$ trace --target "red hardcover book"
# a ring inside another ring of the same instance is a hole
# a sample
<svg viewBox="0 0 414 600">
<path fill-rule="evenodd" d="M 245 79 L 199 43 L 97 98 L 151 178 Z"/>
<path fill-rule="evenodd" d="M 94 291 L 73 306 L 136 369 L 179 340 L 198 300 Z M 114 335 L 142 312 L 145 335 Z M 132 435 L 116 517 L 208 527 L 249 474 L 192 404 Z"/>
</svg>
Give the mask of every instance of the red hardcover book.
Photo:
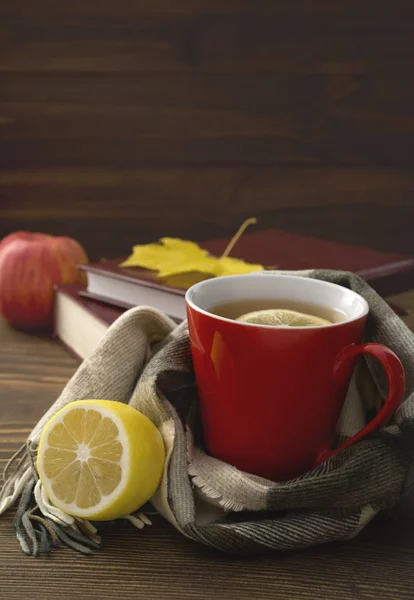
<svg viewBox="0 0 414 600">
<path fill-rule="evenodd" d="M 185 307 L 184 300 L 185 290 L 164 285 L 158 281 L 154 273 L 146 269 L 118 266 L 124 259 L 97 262 L 78 266 L 87 273 L 87 289 L 81 292 L 82 296 L 93 299 L 114 304 L 120 307 L 127 308 L 138 305 L 152 306 L 176 319 L 180 320 L 185 318 Z"/>
<path fill-rule="evenodd" d="M 108 328 L 126 309 L 85 298 L 79 294 L 85 289 L 79 284 L 56 286 L 55 293 L 54 334 L 70 352 L 75 357 L 82 360 L 90 356 L 97 346 L 102 337 Z"/>
<path fill-rule="evenodd" d="M 231 255 L 249 262 L 283 270 L 322 269 L 349 270 L 357 273 L 365 279 L 383 296 L 395 294 L 414 287 L 414 257 L 384 252 L 322 240 L 272 228 L 245 233 L 238 241 Z M 124 268 L 119 266 L 123 259 L 113 261 L 105 261 L 80 266 L 88 275 L 87 290 L 81 293 L 86 296 L 126 307 L 142 304 L 151 305 L 168 314 L 179 319 L 185 318 L 184 290 L 165 286 L 158 280 L 153 272 L 139 268 Z M 229 237 L 202 242 L 199 245 L 218 257 L 223 253 L 229 242 Z"/>
<path fill-rule="evenodd" d="M 232 255 L 250 262 L 273 266 L 283 270 L 314 269 L 329 269 L 351 271 L 360 275 L 382 296 L 393 295 L 414 287 L 414 257 L 393 253 L 388 253 L 371 249 L 334 242 L 272 228 L 249 232 L 242 235 L 234 249 Z M 199 244 L 213 254 L 220 254 L 229 242 L 229 238 L 222 238 Z"/>
</svg>

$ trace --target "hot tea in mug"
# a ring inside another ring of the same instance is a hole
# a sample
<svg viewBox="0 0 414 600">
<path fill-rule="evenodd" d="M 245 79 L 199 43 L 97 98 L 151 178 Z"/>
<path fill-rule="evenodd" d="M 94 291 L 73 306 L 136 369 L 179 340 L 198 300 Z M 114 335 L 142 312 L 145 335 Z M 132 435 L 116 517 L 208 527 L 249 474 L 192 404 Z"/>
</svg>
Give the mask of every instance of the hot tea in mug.
<svg viewBox="0 0 414 600">
<path fill-rule="evenodd" d="M 244 471 L 278 481 L 293 478 L 314 467 L 334 453 L 356 442 L 385 424 L 400 404 L 404 390 L 404 375 L 401 362 L 390 349 L 380 344 L 362 344 L 368 309 L 368 303 L 355 292 L 335 284 L 310 278 L 270 273 L 261 273 L 208 279 L 193 286 L 187 291 L 186 298 L 189 331 L 205 441 L 210 454 Z M 370 423 L 339 448 L 332 450 L 336 427 L 357 358 L 363 354 L 375 356 L 383 365 L 389 381 L 389 393 L 382 409 Z"/>
</svg>

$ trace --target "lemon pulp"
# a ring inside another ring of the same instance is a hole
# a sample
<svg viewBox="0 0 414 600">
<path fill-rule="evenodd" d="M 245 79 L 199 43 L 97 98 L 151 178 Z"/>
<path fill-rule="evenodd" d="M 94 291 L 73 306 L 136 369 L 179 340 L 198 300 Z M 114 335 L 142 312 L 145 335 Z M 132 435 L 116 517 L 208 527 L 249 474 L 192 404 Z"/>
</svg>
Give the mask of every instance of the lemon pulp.
<svg viewBox="0 0 414 600">
<path fill-rule="evenodd" d="M 70 403 L 58 412 L 45 426 L 42 433 L 38 450 L 37 465 L 39 476 L 50 500 L 63 511 L 74 516 L 95 520 L 115 519 L 131 513 L 151 498 L 158 486 L 162 475 L 165 453 L 163 441 L 159 430 L 145 415 L 123 403 L 104 400 L 83 400 Z"/>
</svg>

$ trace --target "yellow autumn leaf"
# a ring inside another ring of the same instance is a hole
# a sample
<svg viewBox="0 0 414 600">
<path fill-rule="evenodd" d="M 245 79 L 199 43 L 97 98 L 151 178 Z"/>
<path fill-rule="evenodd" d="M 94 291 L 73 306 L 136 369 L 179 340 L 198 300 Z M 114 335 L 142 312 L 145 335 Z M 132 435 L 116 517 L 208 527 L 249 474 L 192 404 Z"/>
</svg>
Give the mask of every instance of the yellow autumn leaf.
<svg viewBox="0 0 414 600">
<path fill-rule="evenodd" d="M 137 245 L 133 247 L 133 253 L 119 266 L 126 267 L 141 267 L 155 271 L 160 279 L 167 280 L 170 284 L 174 282 L 177 287 L 186 287 L 194 282 L 211 277 L 248 273 L 263 270 L 263 266 L 259 264 L 250 264 L 238 259 L 227 256 L 219 257 L 211 255 L 205 250 L 201 248 L 195 242 L 174 238 L 165 237 L 160 239 L 158 243 L 153 243 L 145 245 Z M 176 285 L 179 280 L 180 284 Z"/>
</svg>

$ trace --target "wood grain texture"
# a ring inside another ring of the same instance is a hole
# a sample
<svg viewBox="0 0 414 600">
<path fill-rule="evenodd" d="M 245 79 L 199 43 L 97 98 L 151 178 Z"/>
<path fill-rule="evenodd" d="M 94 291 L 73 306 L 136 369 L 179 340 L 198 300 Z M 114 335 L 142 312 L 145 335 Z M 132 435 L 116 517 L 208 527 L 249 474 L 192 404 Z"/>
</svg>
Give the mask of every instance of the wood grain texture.
<svg viewBox="0 0 414 600">
<path fill-rule="evenodd" d="M 0 76 L 0 111 L 1 153 L 6 167 L 95 165 L 190 164 L 273 164 L 317 166 L 322 165 L 413 165 L 414 145 L 414 85 L 411 78 L 366 75 L 348 76 L 326 76 L 255 74 L 226 76 L 218 73 L 203 75 L 197 72 L 191 74 L 145 74 L 134 77 L 119 74 L 63 76 L 57 73 L 34 75 L 4 74 Z"/>
<path fill-rule="evenodd" d="M 248 5 L 243 3 L 240 9 L 237 0 L 229 0 L 229 8 L 202 3 L 205 12 L 188 4 L 177 10 L 164 3 L 141 2 L 138 6 L 127 0 L 120 6 L 106 4 L 103 10 L 92 1 L 85 7 L 78 1 L 68 9 L 55 8 L 49 0 L 42 1 L 34 10 L 26 0 L 21 0 L 12 6 L 2 5 L 0 17 L 6 39 L 0 57 L 0 71 L 11 72 L 28 71 L 90 71 L 109 72 L 182 71 L 196 69 L 225 72 L 285 72 L 348 73 L 409 71 L 413 63 L 411 47 L 413 8 L 404 0 L 374 3 L 318 2 L 316 8 L 306 7 L 304 1 L 282 2 L 280 8 L 271 7 L 268 1 Z"/>
<path fill-rule="evenodd" d="M 276 226 L 379 249 L 414 254 L 414 239 L 410 230 L 414 217 L 414 175 L 411 169 L 343 168 L 308 168 L 250 167 L 162 167 L 130 169 L 85 169 L 54 168 L 7 170 L 0 174 L 0 237 L 15 229 L 29 229 L 76 237 L 86 247 L 92 259 L 111 258 L 128 254 L 134 243 L 151 241 L 165 235 L 178 236 L 200 240 L 234 233 L 243 219 L 253 215 L 259 217 L 261 226 Z"/>
<path fill-rule="evenodd" d="M 413 164 L 414 148 L 414 85 L 411 78 L 356 76 L 237 75 L 230 78 L 220 74 L 196 75 L 140 75 L 136 77 L 113 75 L 63 77 L 57 74 L 34 76 L 0 75 L 0 151 L 6 168 L 94 165 L 117 166 L 148 164 L 247 164 L 274 164 L 300 166 L 340 165 L 351 166 L 371 165 L 400 166 Z"/>
<path fill-rule="evenodd" d="M 43 600 L 72 599 L 75 588 L 80 598 L 135 600 L 142 597 L 154 600 L 181 598 L 266 599 L 325 600 L 411 600 L 414 583 L 414 521 L 403 520 L 401 515 L 383 516 L 376 520 L 354 540 L 299 552 L 253 558 L 239 558 L 220 554 L 184 538 L 160 517 L 155 517 L 153 526 L 140 531 L 126 524 L 119 524 L 105 534 L 103 549 L 89 557 L 82 557 L 66 549 L 59 549 L 52 556 L 33 559 L 23 555 L 14 534 L 11 513 L 0 519 L 0 587 L 3 597 L 9 600 Z M 77 367 L 77 363 L 52 339 L 16 332 L 0 321 L 0 466 L 25 439 L 35 423 L 54 400 Z M 413 294 L 396 296 L 395 301 L 414 311 Z"/>
<path fill-rule="evenodd" d="M 414 102 L 412 35 L 414 20 L 414 5 L 411 0 L 314 0 L 269 1 L 167 0 L 74 1 L 64 4 L 50 0 L 17 0 L 0 4 L 0 151 L 2 170 L 0 185 L 0 237 L 16 229 L 36 229 L 79 238 L 93 259 L 127 254 L 134 243 L 153 240 L 163 235 L 177 235 L 199 239 L 232 234 L 245 216 L 257 216 L 261 227 L 275 225 L 303 233 L 405 253 L 414 253 L 414 244 L 409 225 L 413 218 Z"/>
</svg>

